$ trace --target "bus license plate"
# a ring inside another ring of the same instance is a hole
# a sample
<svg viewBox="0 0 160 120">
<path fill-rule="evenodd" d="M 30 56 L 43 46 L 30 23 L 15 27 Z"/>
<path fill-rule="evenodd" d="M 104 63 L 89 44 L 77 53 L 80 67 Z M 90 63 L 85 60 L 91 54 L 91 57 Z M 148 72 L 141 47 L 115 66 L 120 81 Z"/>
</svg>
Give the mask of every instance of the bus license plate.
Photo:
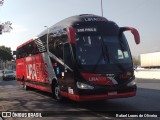
<svg viewBox="0 0 160 120">
<path fill-rule="evenodd" d="M 108 95 L 117 95 L 117 91 L 113 91 L 115 92 L 108 92 Z"/>
</svg>

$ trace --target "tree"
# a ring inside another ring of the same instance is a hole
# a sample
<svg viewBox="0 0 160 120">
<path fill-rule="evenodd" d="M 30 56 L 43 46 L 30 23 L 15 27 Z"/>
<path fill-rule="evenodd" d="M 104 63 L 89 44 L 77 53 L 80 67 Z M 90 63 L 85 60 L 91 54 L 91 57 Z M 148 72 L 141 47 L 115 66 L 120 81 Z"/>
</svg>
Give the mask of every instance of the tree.
<svg viewBox="0 0 160 120">
<path fill-rule="evenodd" d="M 6 21 L 8 22 L 0 23 L 0 35 L 4 32 L 9 32 L 14 28 L 11 27 L 12 23 L 10 21 Z M 0 0 L 0 5 L 1 7 L 4 3 L 4 0 Z"/>
<path fill-rule="evenodd" d="M 0 46 L 0 60 L 5 61 L 3 62 L 7 61 L 11 61 L 13 58 L 11 48 L 3 46 Z"/>
<path fill-rule="evenodd" d="M 5 32 L 9 32 L 14 28 L 11 27 L 12 23 L 10 21 L 6 21 L 8 22 L 2 23 L 0 25 L 0 33 L 1 35 L 4 31 L 5 34 Z"/>
<path fill-rule="evenodd" d="M 0 0 L 0 5 L 1 7 L 4 3 L 4 0 Z"/>
<path fill-rule="evenodd" d="M 2 34 L 3 27 L 0 23 L 0 34 Z"/>
</svg>

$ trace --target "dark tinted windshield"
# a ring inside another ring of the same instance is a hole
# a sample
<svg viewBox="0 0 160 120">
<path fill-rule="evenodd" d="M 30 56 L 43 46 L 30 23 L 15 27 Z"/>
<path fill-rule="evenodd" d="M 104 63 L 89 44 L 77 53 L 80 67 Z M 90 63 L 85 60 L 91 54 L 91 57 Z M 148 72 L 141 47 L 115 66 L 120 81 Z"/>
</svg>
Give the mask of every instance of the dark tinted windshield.
<svg viewBox="0 0 160 120">
<path fill-rule="evenodd" d="M 114 64 L 127 63 L 131 63 L 131 58 L 129 50 L 124 36 L 123 37 L 120 41 L 117 36 L 109 36 L 105 35 L 101 36 L 92 35 L 92 36 L 87 35 L 83 36 L 81 35 L 77 35 L 77 37 L 76 42 L 77 40 L 76 47 L 76 58 L 78 62 L 78 64 L 82 65 L 86 65 L 109 64 Z"/>
</svg>

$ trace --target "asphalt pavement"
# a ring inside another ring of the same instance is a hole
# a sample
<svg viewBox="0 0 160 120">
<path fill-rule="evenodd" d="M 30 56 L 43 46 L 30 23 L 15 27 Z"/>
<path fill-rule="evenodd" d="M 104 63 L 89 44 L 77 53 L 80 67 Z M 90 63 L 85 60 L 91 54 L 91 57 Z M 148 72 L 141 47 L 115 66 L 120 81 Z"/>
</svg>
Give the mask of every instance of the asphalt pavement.
<svg viewBox="0 0 160 120">
<path fill-rule="evenodd" d="M 23 90 L 21 86 L 18 84 L 16 80 L 3 81 L 0 76 L 0 111 L 3 112 L 10 111 L 15 112 L 17 111 L 22 112 L 26 111 L 27 112 L 39 112 L 44 114 L 41 114 L 49 117 L 35 118 L 24 118 L 22 119 L 29 120 L 27 119 L 33 120 L 37 119 L 37 120 L 41 119 L 43 120 L 47 119 L 50 120 L 54 118 L 55 119 L 61 119 L 65 120 L 69 119 L 71 120 L 76 118 L 76 119 L 80 120 L 84 119 L 93 120 L 101 119 L 99 120 L 106 119 L 113 119 L 113 117 L 111 113 L 123 113 L 124 111 L 124 114 L 129 111 L 132 114 L 138 114 L 142 113 L 144 116 L 144 112 L 152 114 L 159 114 L 160 108 L 160 102 L 159 104 L 160 96 L 160 80 L 154 79 L 138 79 L 137 84 L 138 87 L 137 92 L 137 96 L 128 98 L 112 99 L 102 101 L 82 102 L 81 103 L 75 102 L 68 100 L 64 103 L 60 103 L 53 99 L 49 93 L 43 92 L 36 90 L 27 91 Z M 17 117 L 13 118 L 7 118 L 7 120 L 21 120 L 21 118 Z M 118 119 L 125 119 L 122 117 L 118 117 Z M 135 117 L 131 117 L 131 119 L 135 119 Z M 148 118 L 152 118 L 151 115 L 150 117 L 146 117 Z M 156 117 L 153 118 L 156 119 Z"/>
</svg>

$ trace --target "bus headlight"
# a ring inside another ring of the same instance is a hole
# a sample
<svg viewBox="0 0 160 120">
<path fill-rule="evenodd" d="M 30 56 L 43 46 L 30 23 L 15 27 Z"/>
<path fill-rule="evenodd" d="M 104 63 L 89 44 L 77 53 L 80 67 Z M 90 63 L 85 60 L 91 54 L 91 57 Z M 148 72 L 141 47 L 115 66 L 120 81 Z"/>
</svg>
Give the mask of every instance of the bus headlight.
<svg viewBox="0 0 160 120">
<path fill-rule="evenodd" d="M 77 87 L 80 89 L 94 89 L 94 87 L 90 85 L 84 84 L 86 83 L 78 82 L 77 83 Z"/>
<path fill-rule="evenodd" d="M 137 84 L 137 80 L 136 79 L 127 84 L 127 86 L 133 86 Z"/>
</svg>

